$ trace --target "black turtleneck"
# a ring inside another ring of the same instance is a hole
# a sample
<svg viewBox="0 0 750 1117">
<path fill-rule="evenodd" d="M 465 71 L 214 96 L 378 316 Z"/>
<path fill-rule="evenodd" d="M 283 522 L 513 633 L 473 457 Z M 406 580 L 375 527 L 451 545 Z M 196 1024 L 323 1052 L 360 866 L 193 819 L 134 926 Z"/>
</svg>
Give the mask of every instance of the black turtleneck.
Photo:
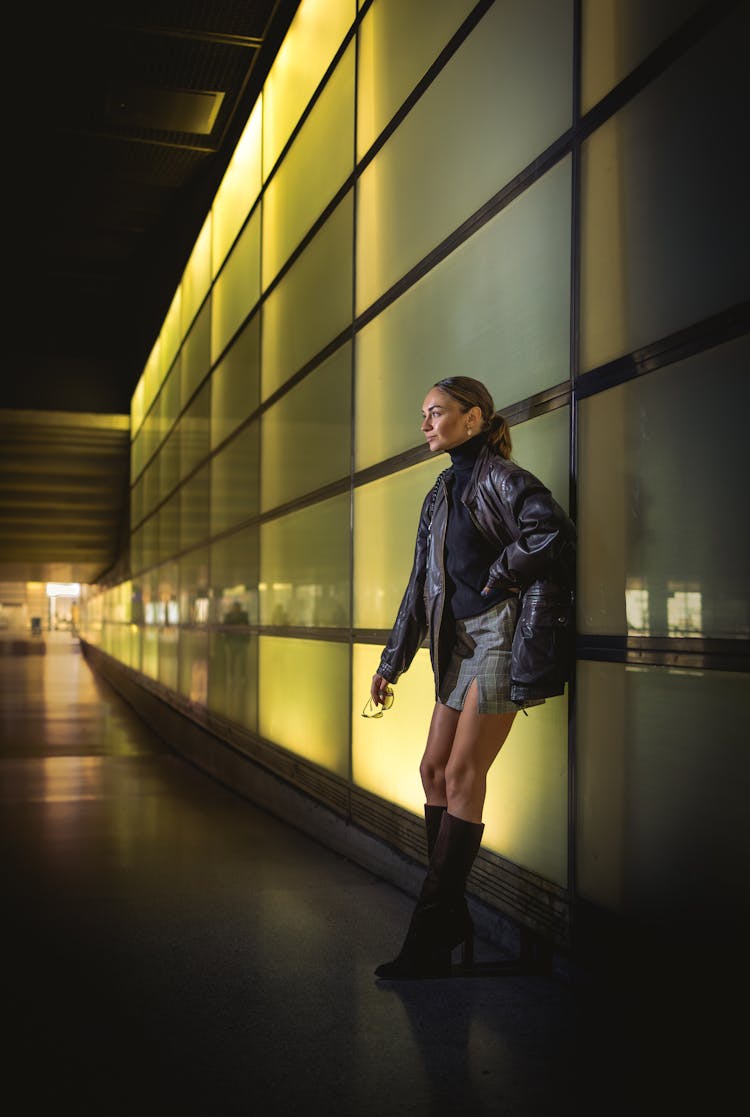
<svg viewBox="0 0 750 1117">
<path fill-rule="evenodd" d="M 447 587 L 447 602 L 456 620 L 480 614 L 507 598 L 509 594 L 499 586 L 486 597 L 480 595 L 486 583 L 490 566 L 498 556 L 497 549 L 480 533 L 461 498 L 469 482 L 477 459 L 486 442 L 486 434 L 480 433 L 449 451 L 452 461 L 452 476 L 448 474 L 449 488 L 449 506 L 445 545 L 445 556 Z"/>
</svg>

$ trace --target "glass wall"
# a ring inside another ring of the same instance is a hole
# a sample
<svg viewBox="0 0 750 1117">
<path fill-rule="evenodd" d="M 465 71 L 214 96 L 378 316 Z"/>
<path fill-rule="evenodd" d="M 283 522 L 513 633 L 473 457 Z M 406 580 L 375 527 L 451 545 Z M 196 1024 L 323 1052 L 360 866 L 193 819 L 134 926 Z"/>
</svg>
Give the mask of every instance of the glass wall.
<svg viewBox="0 0 750 1117">
<path fill-rule="evenodd" d="M 132 401 L 131 587 L 89 598 L 91 640 L 169 692 L 247 735 L 318 776 L 313 795 L 343 786 L 421 818 L 423 798 L 417 770 L 435 693 L 426 650 L 398 684 L 395 708 L 378 722 L 359 717 L 409 573 L 419 507 L 448 458 L 428 458 L 419 429 L 423 395 L 440 377 L 461 372 L 483 379 L 512 423 L 515 459 L 543 479 L 579 525 L 579 686 L 518 718 L 489 778 L 484 846 L 533 879 L 613 913 L 647 910 L 699 856 L 696 834 L 708 837 L 709 857 L 737 869 L 740 756 L 743 681 L 730 647 L 750 638 L 749 533 L 732 493 L 745 459 L 740 429 L 747 406 L 749 343 L 736 314 L 750 296 L 750 258 L 741 166 L 748 95 L 742 53 L 749 25 L 746 5 L 692 24 L 702 4 L 583 0 L 578 22 L 572 0 L 411 1 L 302 0 L 219 189 Z M 709 761 L 710 710 L 730 711 L 731 728 L 719 735 L 720 766 Z M 100 604 L 119 592 L 133 602 L 132 615 Z M 707 871 L 699 879 L 713 897 L 721 888 Z M 701 826 L 687 834 L 699 798 Z"/>
</svg>

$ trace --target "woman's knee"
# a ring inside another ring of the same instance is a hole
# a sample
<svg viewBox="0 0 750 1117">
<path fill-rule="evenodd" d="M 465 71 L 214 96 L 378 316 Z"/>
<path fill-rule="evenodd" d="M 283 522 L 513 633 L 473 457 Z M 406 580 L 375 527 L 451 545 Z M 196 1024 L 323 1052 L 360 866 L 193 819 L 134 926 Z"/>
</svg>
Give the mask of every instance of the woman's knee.
<svg viewBox="0 0 750 1117">
<path fill-rule="evenodd" d="M 445 789 L 445 769 L 441 766 L 436 765 L 429 757 L 423 757 L 419 767 L 421 781 L 425 792 L 434 792 L 444 793 Z"/>
<path fill-rule="evenodd" d="M 471 797 L 475 790 L 480 775 L 474 765 L 467 763 L 465 759 L 450 761 L 444 773 L 445 790 L 449 802 L 453 799 Z"/>
</svg>

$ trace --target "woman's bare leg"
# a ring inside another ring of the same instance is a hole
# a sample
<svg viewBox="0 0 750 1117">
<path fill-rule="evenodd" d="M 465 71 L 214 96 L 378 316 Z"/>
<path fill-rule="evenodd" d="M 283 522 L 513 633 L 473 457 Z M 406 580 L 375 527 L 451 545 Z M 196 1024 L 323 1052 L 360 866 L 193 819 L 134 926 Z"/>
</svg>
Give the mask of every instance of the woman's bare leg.
<svg viewBox="0 0 750 1117">
<path fill-rule="evenodd" d="M 486 790 L 486 776 L 508 735 L 515 717 L 515 712 L 504 714 L 479 714 L 478 709 L 478 693 L 476 680 L 469 687 L 463 709 L 458 716 L 450 748 L 445 759 L 443 774 L 448 810 L 452 815 L 469 822 L 481 823 Z"/>
<path fill-rule="evenodd" d="M 443 806 L 447 805 L 445 775 L 446 767 L 452 750 L 454 737 L 459 720 L 460 712 L 437 702 L 434 708 L 425 749 L 420 766 L 420 773 L 427 805 Z"/>
</svg>

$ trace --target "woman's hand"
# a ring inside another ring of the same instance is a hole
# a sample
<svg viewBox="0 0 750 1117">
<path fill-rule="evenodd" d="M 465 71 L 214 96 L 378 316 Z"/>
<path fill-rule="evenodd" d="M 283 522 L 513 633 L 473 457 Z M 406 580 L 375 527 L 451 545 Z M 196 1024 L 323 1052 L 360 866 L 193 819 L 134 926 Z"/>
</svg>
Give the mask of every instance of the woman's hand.
<svg viewBox="0 0 750 1117">
<path fill-rule="evenodd" d="M 379 674 L 374 674 L 371 685 L 371 698 L 375 706 L 383 704 L 386 692 L 391 687 L 389 681 Z"/>
</svg>

